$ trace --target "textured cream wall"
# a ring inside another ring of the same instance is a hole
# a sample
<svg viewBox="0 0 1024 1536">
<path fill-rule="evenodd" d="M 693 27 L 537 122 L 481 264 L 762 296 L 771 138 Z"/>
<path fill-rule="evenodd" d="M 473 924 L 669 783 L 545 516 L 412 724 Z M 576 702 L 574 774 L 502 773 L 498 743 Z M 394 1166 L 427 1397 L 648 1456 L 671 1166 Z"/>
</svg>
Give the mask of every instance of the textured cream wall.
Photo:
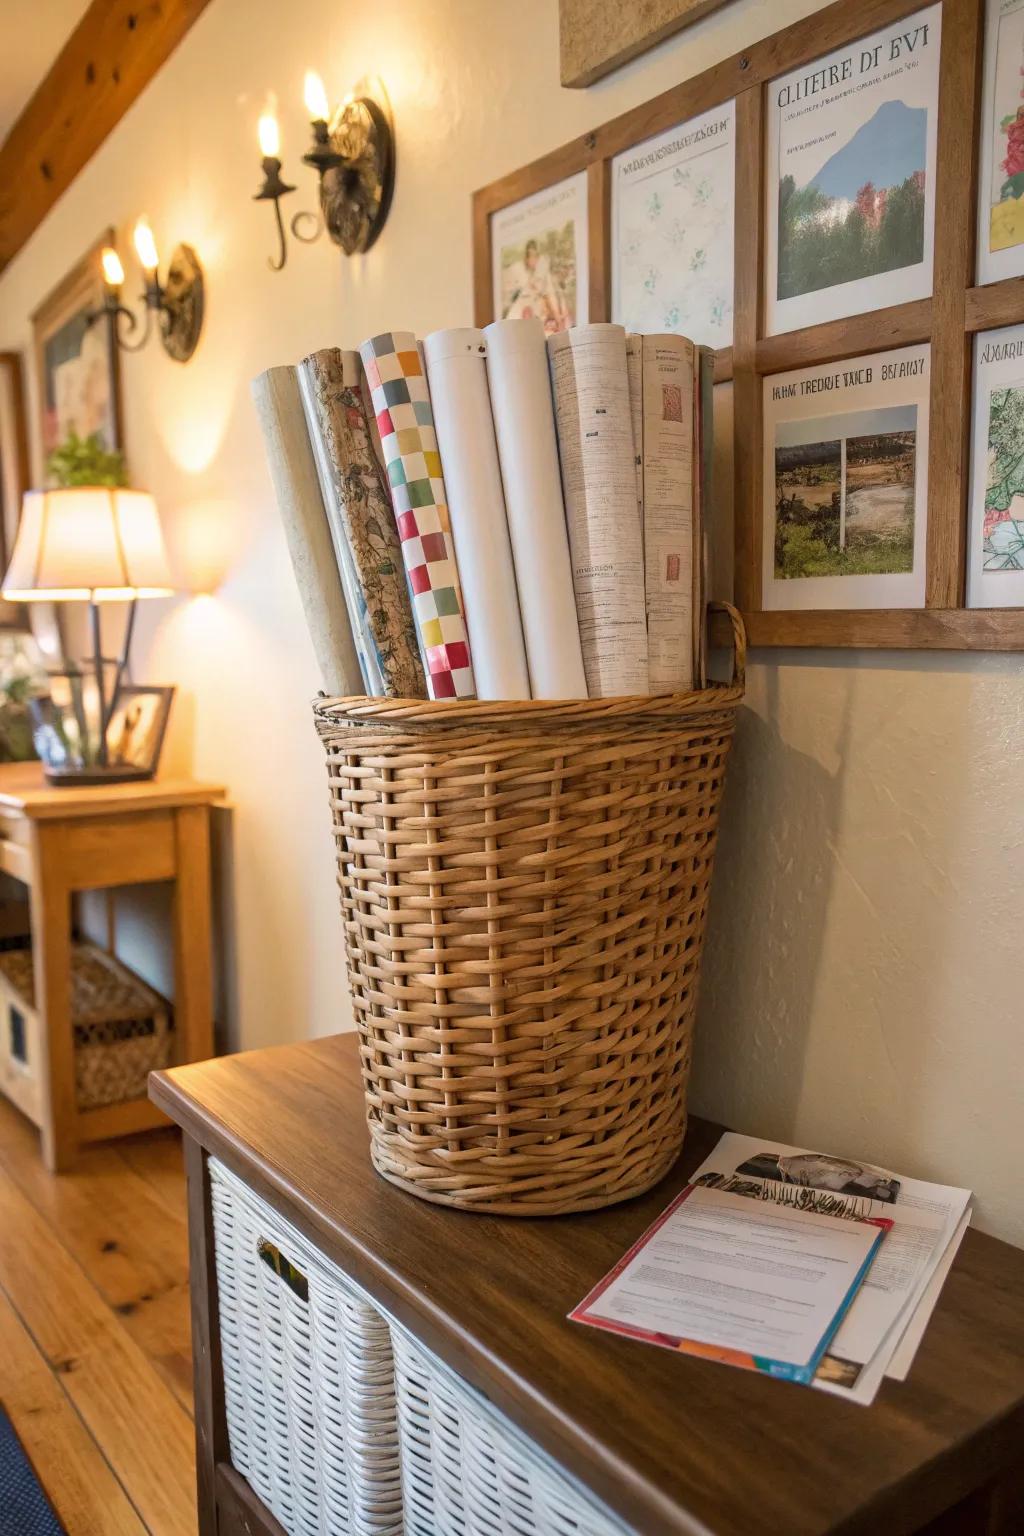
<svg viewBox="0 0 1024 1536">
<path fill-rule="evenodd" d="M 180 762 L 228 782 L 236 805 L 222 871 L 228 1037 L 246 1047 L 348 1027 L 323 769 L 307 706 L 317 681 L 248 397 L 248 379 L 263 367 L 396 324 L 426 329 L 470 320 L 470 191 L 818 7 L 814 0 L 742 0 L 585 93 L 559 89 L 556 0 L 381 0 L 361 8 L 311 0 L 217 0 L 0 282 L 0 347 L 29 346 L 28 313 L 108 221 L 126 236 L 136 214 L 147 211 L 162 247 L 186 238 L 200 251 L 209 277 L 209 320 L 199 353 L 182 369 L 155 347 L 125 362 L 127 444 L 135 478 L 158 495 L 181 577 L 214 593 L 148 609 L 139 634 L 137 675 L 181 687 L 171 750 Z M 801 1138 L 977 1186 L 981 1223 L 1024 1241 L 1018 1184 L 1023 1100 L 1016 975 L 1022 880 L 1016 768 L 1024 737 L 1016 661 L 824 656 L 758 658 L 730 788 L 693 1094 L 695 1105 L 752 1131 Z M 380 244 L 366 259 L 347 262 L 328 244 L 295 250 L 283 275 L 269 273 L 269 210 L 249 200 L 259 177 L 254 125 L 267 88 L 280 92 L 286 168 L 309 206 L 312 180 L 297 160 L 305 141 L 300 76 L 313 63 L 339 94 L 362 74 L 380 72 L 392 93 L 400 145 L 394 212 Z M 147 939 L 155 902 L 126 908 L 121 933 L 130 950 Z"/>
</svg>

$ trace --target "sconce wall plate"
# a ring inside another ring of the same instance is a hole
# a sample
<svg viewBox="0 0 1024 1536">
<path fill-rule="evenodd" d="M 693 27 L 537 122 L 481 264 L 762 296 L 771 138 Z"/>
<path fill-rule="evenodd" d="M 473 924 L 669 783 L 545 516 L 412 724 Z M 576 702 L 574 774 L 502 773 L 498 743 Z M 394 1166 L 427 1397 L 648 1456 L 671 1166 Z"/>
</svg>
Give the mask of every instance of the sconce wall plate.
<svg viewBox="0 0 1024 1536">
<path fill-rule="evenodd" d="M 204 317 L 204 280 L 201 266 L 193 248 L 186 244 L 179 244 L 173 252 L 166 282 L 163 286 L 161 310 L 161 330 L 164 349 L 173 360 L 186 363 L 193 354 L 198 343 Z"/>
<path fill-rule="evenodd" d="M 395 161 L 393 133 L 389 113 L 374 99 L 364 95 L 338 108 L 329 126 L 327 138 L 332 157 L 321 173 L 320 200 L 325 226 L 330 238 L 350 256 L 368 251 L 379 236 L 389 212 L 393 193 Z"/>
</svg>

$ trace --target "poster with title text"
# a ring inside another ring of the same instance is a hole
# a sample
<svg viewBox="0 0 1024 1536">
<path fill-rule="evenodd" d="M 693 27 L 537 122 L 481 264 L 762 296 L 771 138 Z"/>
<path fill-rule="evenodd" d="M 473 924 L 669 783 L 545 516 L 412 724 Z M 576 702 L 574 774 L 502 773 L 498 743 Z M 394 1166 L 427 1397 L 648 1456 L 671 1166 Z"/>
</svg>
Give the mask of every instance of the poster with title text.
<svg viewBox="0 0 1024 1536">
<path fill-rule="evenodd" d="M 588 267 L 587 176 L 582 172 L 492 214 L 491 223 L 493 304 L 495 318 L 541 318 L 547 336 L 588 322 Z"/>
<path fill-rule="evenodd" d="M 971 471 L 971 513 L 967 568 L 967 602 L 969 607 L 1024 607 L 1024 324 L 976 335 L 975 339 Z"/>
<path fill-rule="evenodd" d="M 735 103 L 730 101 L 619 154 L 612 160 L 612 319 L 632 332 L 681 334 L 699 344 L 721 349 L 732 345 L 734 248 Z"/>
<path fill-rule="evenodd" d="M 986 0 L 986 14 L 979 184 L 978 263 L 977 281 L 979 285 L 1024 274 L 1024 0 Z"/>
<path fill-rule="evenodd" d="M 930 348 L 925 344 L 769 376 L 764 379 L 764 426 L 763 607 L 775 611 L 920 607 L 924 604 L 927 486 Z"/>
<path fill-rule="evenodd" d="M 772 82 L 768 88 L 765 292 L 766 333 L 772 335 L 925 297 L 931 294 L 941 5 L 933 5 Z"/>
</svg>

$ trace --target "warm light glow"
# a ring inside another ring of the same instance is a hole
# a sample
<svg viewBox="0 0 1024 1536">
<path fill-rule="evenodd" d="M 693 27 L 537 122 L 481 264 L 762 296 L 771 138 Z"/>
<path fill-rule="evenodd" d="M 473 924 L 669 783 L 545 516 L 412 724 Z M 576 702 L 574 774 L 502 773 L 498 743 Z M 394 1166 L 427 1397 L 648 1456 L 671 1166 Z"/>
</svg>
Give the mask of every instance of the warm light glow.
<svg viewBox="0 0 1024 1536">
<path fill-rule="evenodd" d="M 117 601 L 169 595 L 174 589 L 154 498 L 140 491 L 91 487 L 26 492 L 13 555 L 2 586 L 10 601 Z"/>
<path fill-rule="evenodd" d="M 258 131 L 260 149 L 263 157 L 274 159 L 279 158 L 280 148 L 280 131 L 276 116 L 268 110 L 259 118 Z"/>
<path fill-rule="evenodd" d="M 124 269 L 118 254 L 112 247 L 105 247 L 102 252 L 102 264 L 104 281 L 111 289 L 118 289 L 124 282 Z"/>
<path fill-rule="evenodd" d="M 304 88 L 304 99 L 306 107 L 313 121 L 321 120 L 326 121 L 329 114 L 329 108 L 327 94 L 322 78 L 314 70 L 307 70 L 305 75 Z"/>
<path fill-rule="evenodd" d="M 133 237 L 135 248 L 142 267 L 147 274 L 155 272 L 158 266 L 158 255 L 154 237 L 148 221 L 144 218 L 140 218 L 136 224 Z"/>
</svg>

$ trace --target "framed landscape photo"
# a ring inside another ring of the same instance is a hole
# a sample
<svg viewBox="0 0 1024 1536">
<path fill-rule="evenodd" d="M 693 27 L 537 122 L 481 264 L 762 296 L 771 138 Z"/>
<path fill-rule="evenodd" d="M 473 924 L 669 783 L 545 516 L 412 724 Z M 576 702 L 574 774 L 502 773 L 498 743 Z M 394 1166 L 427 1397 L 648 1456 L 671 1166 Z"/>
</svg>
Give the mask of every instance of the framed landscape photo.
<svg viewBox="0 0 1024 1536">
<path fill-rule="evenodd" d="M 929 296 L 932 290 L 941 5 L 930 6 L 771 82 L 768 88 L 765 229 L 765 329 L 768 336 Z"/>
<path fill-rule="evenodd" d="M 925 594 L 929 388 L 929 346 L 923 345 L 767 377 L 764 381 L 764 501 L 763 606 L 769 610 L 869 609 L 923 606 Z"/>
<path fill-rule="evenodd" d="M 493 312 L 495 319 L 540 317 L 548 335 L 588 322 L 589 265 L 586 172 L 581 172 L 491 214 Z"/>
<path fill-rule="evenodd" d="M 95 433 L 108 449 L 123 449 L 121 419 L 119 351 L 106 318 L 102 314 L 104 295 L 101 261 L 102 247 L 113 243 L 114 232 L 110 229 L 64 278 L 32 316 L 41 412 L 40 432 L 44 459 L 73 432 L 83 439 Z"/>
<path fill-rule="evenodd" d="M 979 285 L 1024 274 L 1024 0 L 986 0 L 985 17 L 984 68 L 980 138 L 979 202 L 977 277 Z"/>
<path fill-rule="evenodd" d="M 732 100 L 615 156 L 611 165 L 612 279 L 611 319 L 633 332 L 682 334 L 699 344 L 719 349 L 731 346 L 733 335 L 735 138 L 735 104 Z"/>
</svg>

